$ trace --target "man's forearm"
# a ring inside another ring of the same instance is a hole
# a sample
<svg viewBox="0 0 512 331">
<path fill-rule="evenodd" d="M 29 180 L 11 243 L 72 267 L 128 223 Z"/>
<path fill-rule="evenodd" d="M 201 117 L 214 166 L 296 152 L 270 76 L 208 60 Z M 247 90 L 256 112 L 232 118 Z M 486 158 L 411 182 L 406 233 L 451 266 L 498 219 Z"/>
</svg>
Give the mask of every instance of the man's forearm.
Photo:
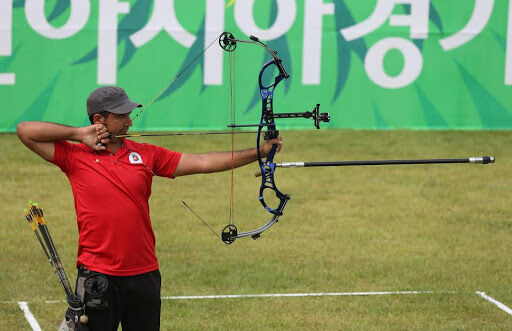
<svg viewBox="0 0 512 331">
<path fill-rule="evenodd" d="M 17 131 L 18 135 L 22 141 L 26 139 L 32 140 L 38 142 L 50 142 L 60 140 L 64 140 L 81 141 L 81 128 L 68 126 L 49 122 L 28 122 L 22 122 L 18 124 Z"/>
<path fill-rule="evenodd" d="M 252 149 L 240 150 L 232 152 L 214 152 L 203 154 L 203 156 L 207 161 L 208 166 L 205 172 L 209 173 L 212 172 L 217 172 L 229 170 L 233 168 L 237 168 L 248 164 L 256 161 L 258 157 L 256 148 L 250 148 Z"/>
<path fill-rule="evenodd" d="M 68 140 L 81 141 L 83 128 L 78 128 L 47 122 L 23 122 L 17 125 L 17 133 L 20 139 L 27 147 L 46 160 L 53 160 L 54 156 L 54 141 L 63 140 Z"/>
</svg>

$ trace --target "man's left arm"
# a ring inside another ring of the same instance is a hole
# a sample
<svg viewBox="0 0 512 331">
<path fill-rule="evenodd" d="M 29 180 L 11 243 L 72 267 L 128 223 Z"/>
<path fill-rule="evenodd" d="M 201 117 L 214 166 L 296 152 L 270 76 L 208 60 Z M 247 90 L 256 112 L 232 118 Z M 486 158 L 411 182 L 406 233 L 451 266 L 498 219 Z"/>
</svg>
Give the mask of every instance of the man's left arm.
<svg viewBox="0 0 512 331">
<path fill-rule="evenodd" d="M 243 150 L 222 152 L 213 152 L 201 154 L 193 154 L 183 153 L 174 174 L 175 177 L 201 173 L 209 173 L 225 171 L 243 166 L 258 160 L 258 156 L 256 148 Z M 277 145 L 277 152 L 281 151 L 282 141 L 281 137 L 266 141 L 260 148 L 260 153 L 262 157 L 266 156 L 270 151 L 273 145 Z"/>
</svg>

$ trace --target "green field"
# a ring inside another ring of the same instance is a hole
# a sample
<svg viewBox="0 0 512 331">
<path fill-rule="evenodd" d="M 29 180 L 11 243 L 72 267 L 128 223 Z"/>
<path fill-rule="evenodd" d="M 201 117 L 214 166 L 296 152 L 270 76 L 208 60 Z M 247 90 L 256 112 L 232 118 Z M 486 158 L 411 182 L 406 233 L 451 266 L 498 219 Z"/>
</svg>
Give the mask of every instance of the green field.
<svg viewBox="0 0 512 331">
<path fill-rule="evenodd" d="M 510 193 L 512 182 L 511 132 L 429 131 L 369 131 L 325 130 L 283 132 L 284 145 L 277 161 L 322 161 L 409 158 L 444 158 L 492 155 L 497 159 L 494 165 L 434 165 L 288 169 L 277 169 L 276 180 L 279 189 L 292 197 L 280 222 L 255 241 L 246 237 L 227 247 L 181 205 L 183 199 L 218 231 L 228 222 L 230 173 L 191 176 L 172 180 L 155 178 L 150 204 L 162 276 L 162 296 L 395 291 L 433 291 L 428 293 L 356 296 L 282 297 L 255 297 L 216 299 L 162 300 L 162 329 L 317 329 L 412 329 L 512 330 L 512 316 L 478 295 L 475 291 L 481 291 L 512 308 L 512 199 Z M 68 273 L 74 282 L 77 235 L 72 196 L 68 181 L 58 168 L 42 160 L 23 146 L 14 135 L 3 134 L 0 144 L 2 173 L 0 246 L 0 330 L 25 330 L 30 327 L 17 303 L 25 300 L 43 330 L 56 329 L 67 305 L 62 301 L 47 304 L 47 300 L 64 300 L 64 294 L 21 212 L 30 198 L 40 203 Z M 251 165 L 235 171 L 235 222 L 241 232 L 263 225 L 270 217 L 256 201 L 260 182 L 251 175 L 257 167 Z M 143 139 L 184 153 L 231 149 L 229 137 L 179 137 Z M 237 137 L 237 148 L 254 146 L 253 137 Z"/>
</svg>

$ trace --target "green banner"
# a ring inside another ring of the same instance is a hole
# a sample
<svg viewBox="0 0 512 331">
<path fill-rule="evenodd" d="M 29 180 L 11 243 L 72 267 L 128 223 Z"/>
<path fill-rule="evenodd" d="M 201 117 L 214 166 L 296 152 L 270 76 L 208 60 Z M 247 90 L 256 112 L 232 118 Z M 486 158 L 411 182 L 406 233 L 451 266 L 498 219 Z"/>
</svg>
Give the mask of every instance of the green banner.
<svg viewBox="0 0 512 331">
<path fill-rule="evenodd" d="M 221 130 L 231 123 L 230 83 L 234 88 L 236 124 L 258 123 L 262 111 L 257 77 L 261 66 L 270 58 L 263 48 L 239 43 L 235 52 L 231 79 L 227 53 L 220 48 L 215 39 L 224 31 L 230 31 L 238 39 L 249 39 L 249 35 L 257 36 L 281 57 L 290 77 L 277 87 L 274 97 L 274 112 L 295 112 L 311 110 L 319 103 L 321 112 L 331 112 L 331 121 L 326 127 L 364 129 L 512 129 L 512 4 L 503 0 L 369 0 L 365 1 L 291 0 L 205 0 L 198 1 L 148 0 L 120 1 L 116 0 L 2 0 L 0 4 L 0 97 L 3 104 L 0 132 L 13 132 L 21 120 L 42 120 L 78 126 L 87 125 L 86 98 L 98 86 L 115 85 L 123 87 L 132 100 L 147 105 L 163 88 L 163 92 L 134 122 L 134 130 Z M 278 128 L 313 128 L 311 121 L 280 119 Z M 202 56 L 193 61 L 210 44 Z M 175 76 L 188 66 L 180 77 Z"/>
</svg>

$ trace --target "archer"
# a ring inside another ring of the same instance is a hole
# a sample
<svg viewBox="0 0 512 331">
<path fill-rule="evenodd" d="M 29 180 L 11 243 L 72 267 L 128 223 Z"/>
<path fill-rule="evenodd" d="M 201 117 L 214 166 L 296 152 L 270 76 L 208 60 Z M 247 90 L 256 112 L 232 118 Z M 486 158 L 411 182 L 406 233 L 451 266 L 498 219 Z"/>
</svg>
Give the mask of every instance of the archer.
<svg viewBox="0 0 512 331">
<path fill-rule="evenodd" d="M 160 323 L 160 297 L 161 279 L 155 249 L 155 237 L 152 229 L 148 201 L 151 193 L 152 177 L 159 176 L 171 178 L 194 174 L 226 171 L 252 163 L 272 150 L 279 153 L 283 140 L 278 136 L 267 140 L 257 148 L 235 151 L 194 154 L 171 151 L 155 145 L 138 143 L 118 136 L 126 134 L 132 125 L 130 112 L 141 105 L 130 100 L 122 88 L 109 86 L 96 89 L 87 99 L 87 112 L 91 125 L 84 127 L 73 127 L 47 122 L 23 122 L 18 125 L 17 132 L 20 139 L 27 147 L 44 159 L 58 166 L 68 177 L 73 191 L 79 234 L 77 263 L 78 277 L 76 291 L 85 307 L 91 330 L 115 330 L 120 322 L 126 329 L 158 330 Z M 99 295 L 93 291 L 95 287 L 106 284 L 108 289 Z"/>
</svg>

